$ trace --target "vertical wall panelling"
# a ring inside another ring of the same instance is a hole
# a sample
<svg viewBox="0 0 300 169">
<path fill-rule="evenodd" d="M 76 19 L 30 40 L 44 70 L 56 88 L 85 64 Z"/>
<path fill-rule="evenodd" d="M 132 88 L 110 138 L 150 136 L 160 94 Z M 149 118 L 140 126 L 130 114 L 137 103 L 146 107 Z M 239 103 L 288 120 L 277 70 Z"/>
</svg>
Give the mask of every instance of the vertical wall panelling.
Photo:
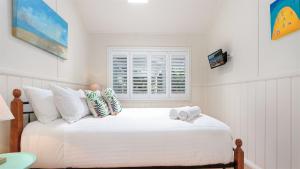
<svg viewBox="0 0 300 169">
<path fill-rule="evenodd" d="M 242 138 L 244 143 L 243 147 L 247 160 L 260 168 L 267 169 L 300 169 L 300 148 L 299 144 L 300 140 L 300 106 L 299 102 L 300 98 L 300 77 L 296 75 L 294 76 L 265 79 L 260 79 L 252 81 L 231 84 L 217 85 L 212 85 L 207 87 L 207 106 L 208 114 L 227 123 L 232 129 L 235 138 Z M 217 107 L 215 103 L 220 103 Z"/>
<path fill-rule="evenodd" d="M 240 96 L 241 89 L 241 85 L 235 85 L 234 96 L 234 102 L 233 100 L 234 106 L 234 122 L 235 120 L 234 124 L 235 124 L 233 129 L 235 138 L 237 138 L 241 137 L 241 110 L 240 112 L 241 108 L 241 94 Z"/>
<path fill-rule="evenodd" d="M 234 109 L 234 105 L 235 89 L 236 89 L 234 85 L 230 85 L 228 88 L 228 92 L 226 94 L 226 98 L 224 99 L 228 100 L 228 109 L 229 119 L 228 117 L 230 127 L 233 128 L 234 126 L 234 116 L 235 114 Z M 235 133 L 235 131 L 232 132 Z"/>
<path fill-rule="evenodd" d="M 219 102 L 221 106 L 218 106 L 217 112 L 219 112 L 219 117 L 225 121 L 227 121 L 226 110 L 227 112 L 226 108 L 227 104 L 225 102 L 228 100 L 225 97 L 227 87 L 226 85 L 224 86 L 218 86 L 217 89 L 218 92 L 216 94 L 217 99 L 219 96 L 220 100 L 217 102 Z"/>
<path fill-rule="evenodd" d="M 0 93 L 2 96 L 6 101 L 8 104 L 7 100 L 8 100 L 7 94 L 6 90 L 7 92 L 7 77 L 5 76 L 0 75 Z M 9 133 L 4 133 L 6 134 L 1 135 L 0 140 L 0 151 L 3 151 L 4 146 L 7 145 L 8 145 L 8 141 Z M 1 122 L 0 124 L 0 128 L 6 130 L 10 129 L 9 128 L 9 122 Z"/>
<path fill-rule="evenodd" d="M 32 86 L 33 84 L 33 80 L 29 78 L 22 78 L 22 85 L 25 86 Z"/>
<path fill-rule="evenodd" d="M 228 97 L 231 97 L 231 95 L 229 95 L 230 90 L 230 86 L 228 85 L 229 86 L 225 85 L 227 86 L 223 87 L 224 91 L 223 89 L 224 93 L 222 95 L 222 100 L 224 107 L 222 115 L 222 119 L 223 118 L 225 123 L 231 127 L 232 125 L 231 126 L 230 116 L 231 112 L 230 111 L 230 105 L 231 99 Z M 222 89 L 222 87 L 219 88 Z"/>
<path fill-rule="evenodd" d="M 243 146 L 245 153 L 245 154 L 247 158 L 248 148 L 248 121 L 248 105 L 247 88 L 246 84 L 242 84 L 241 87 L 241 127 L 240 125 L 241 131 L 241 137 L 243 141 Z"/>
<path fill-rule="evenodd" d="M 206 94 L 206 101 L 207 99 L 206 104 L 206 109 L 205 113 L 210 114 L 212 116 L 210 113 L 212 113 L 212 107 L 210 106 L 210 102 L 211 103 L 213 98 L 212 95 L 212 88 L 207 88 L 206 91 L 207 91 Z"/>
<path fill-rule="evenodd" d="M 277 82 L 276 80 L 266 81 L 266 143 L 265 152 L 266 156 L 265 161 L 265 168 L 268 169 L 277 169 L 277 105 Z"/>
<path fill-rule="evenodd" d="M 256 129 L 255 122 L 255 106 L 256 108 L 255 101 L 255 83 L 249 83 L 248 85 L 247 83 L 248 93 L 248 130 L 248 159 L 254 162 L 255 162 L 255 127 Z"/>
<path fill-rule="evenodd" d="M 22 84 L 23 88 L 25 86 L 33 86 L 33 80 L 29 78 L 22 78 Z M 27 99 L 25 94 L 23 90 L 22 89 L 22 94 L 21 99 L 26 101 L 29 99 Z"/>
<path fill-rule="evenodd" d="M 300 77 L 293 79 L 292 88 L 292 169 L 299 169 L 300 167 L 300 159 L 299 161 L 300 153 L 300 103 L 299 105 L 300 97 Z"/>
<path fill-rule="evenodd" d="M 53 84 L 51 82 L 47 81 L 43 81 L 42 84 L 42 88 L 47 89 L 49 89 L 51 84 Z"/>
<path fill-rule="evenodd" d="M 288 77 L 284 79 L 279 79 L 278 82 L 278 89 L 277 103 L 278 109 L 277 113 L 278 119 L 277 118 L 278 125 L 277 138 L 278 142 L 277 149 L 278 147 L 277 160 L 277 165 L 278 169 L 290 169 L 291 167 L 291 81 Z"/>
<path fill-rule="evenodd" d="M 7 101 L 7 92 L 6 94 L 7 88 L 7 77 L 2 75 L 0 75 L 0 93 L 5 100 Z"/>
<path fill-rule="evenodd" d="M 235 96 L 236 86 L 234 85 L 228 85 L 225 95 L 225 102 L 226 100 L 225 104 L 227 104 L 227 109 L 226 107 L 227 113 L 227 118 L 228 124 L 232 129 L 233 134 L 234 136 L 236 132 L 235 129 L 235 109 L 234 111 L 235 107 L 235 98 L 234 100 Z"/>
<path fill-rule="evenodd" d="M 39 80 L 35 79 L 34 81 L 33 79 L 33 86 L 35 87 L 42 88 L 42 80 Z"/>
<path fill-rule="evenodd" d="M 255 160 L 256 164 L 263 168 L 265 168 L 265 136 L 266 126 L 265 128 L 266 120 L 266 89 L 265 91 L 266 84 L 263 80 L 262 82 L 257 82 L 256 84 L 256 88 L 255 97 L 256 95 L 255 102 L 255 128 L 255 154 Z"/>
</svg>

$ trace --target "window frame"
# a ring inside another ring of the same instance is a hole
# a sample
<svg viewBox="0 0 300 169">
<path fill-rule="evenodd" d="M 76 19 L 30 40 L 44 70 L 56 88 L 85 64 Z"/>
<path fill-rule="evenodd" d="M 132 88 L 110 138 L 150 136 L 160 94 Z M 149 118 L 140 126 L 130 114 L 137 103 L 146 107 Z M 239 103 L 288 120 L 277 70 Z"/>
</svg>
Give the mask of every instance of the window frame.
<svg viewBox="0 0 300 169">
<path fill-rule="evenodd" d="M 113 55 L 119 53 L 127 56 L 127 94 L 117 94 L 120 100 L 129 101 L 146 101 L 165 100 L 169 101 L 176 100 L 184 100 L 182 101 L 190 100 L 191 92 L 191 49 L 188 47 L 107 47 L 107 72 L 108 70 L 107 78 L 108 86 L 113 86 L 113 71 L 112 67 Z M 147 95 L 134 95 L 132 91 L 132 78 L 133 74 L 132 67 L 132 53 L 143 53 L 147 55 L 148 73 L 148 91 Z M 151 66 L 152 58 L 151 60 L 152 53 L 161 54 L 165 54 L 166 58 L 166 94 L 151 94 Z M 184 53 L 186 65 L 185 70 L 186 77 L 185 78 L 186 85 L 185 86 L 185 94 L 172 94 L 171 87 L 171 58 L 174 53 L 176 54 L 180 53 Z"/>
</svg>

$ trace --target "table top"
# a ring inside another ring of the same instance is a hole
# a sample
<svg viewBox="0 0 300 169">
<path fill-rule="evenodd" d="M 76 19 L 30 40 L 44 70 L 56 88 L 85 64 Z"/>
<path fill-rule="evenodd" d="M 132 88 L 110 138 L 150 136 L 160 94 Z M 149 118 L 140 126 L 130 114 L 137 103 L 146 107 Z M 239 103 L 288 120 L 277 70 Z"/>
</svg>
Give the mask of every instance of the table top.
<svg viewBox="0 0 300 169">
<path fill-rule="evenodd" d="M 0 169 L 26 169 L 30 167 L 36 160 L 36 156 L 34 154 L 21 152 L 19 153 L 14 153 L 0 154 L 0 157 L 5 158 L 6 158 L 6 162 L 4 164 L 0 165 Z"/>
</svg>

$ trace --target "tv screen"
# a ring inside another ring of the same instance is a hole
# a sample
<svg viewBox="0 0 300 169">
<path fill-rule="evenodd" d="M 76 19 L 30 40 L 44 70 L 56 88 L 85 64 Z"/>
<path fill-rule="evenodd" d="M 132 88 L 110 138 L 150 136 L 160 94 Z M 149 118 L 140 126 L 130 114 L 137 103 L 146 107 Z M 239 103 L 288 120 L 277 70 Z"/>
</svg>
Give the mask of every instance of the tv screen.
<svg viewBox="0 0 300 169">
<path fill-rule="evenodd" d="M 219 49 L 219 50 L 209 55 L 208 58 L 211 69 L 218 67 L 225 64 L 227 61 L 227 52 L 223 53 L 222 49 Z"/>
</svg>

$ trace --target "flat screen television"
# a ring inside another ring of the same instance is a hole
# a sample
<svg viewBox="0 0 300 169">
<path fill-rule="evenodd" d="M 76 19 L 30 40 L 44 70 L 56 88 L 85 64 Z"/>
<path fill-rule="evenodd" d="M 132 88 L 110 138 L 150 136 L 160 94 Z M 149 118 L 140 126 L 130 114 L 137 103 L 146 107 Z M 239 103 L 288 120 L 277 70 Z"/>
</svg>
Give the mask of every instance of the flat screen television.
<svg viewBox="0 0 300 169">
<path fill-rule="evenodd" d="M 227 52 L 223 53 L 222 49 L 219 49 L 219 50 L 209 55 L 208 58 L 211 69 L 214 69 L 215 68 L 223 65 L 226 64 L 227 60 Z"/>
</svg>

